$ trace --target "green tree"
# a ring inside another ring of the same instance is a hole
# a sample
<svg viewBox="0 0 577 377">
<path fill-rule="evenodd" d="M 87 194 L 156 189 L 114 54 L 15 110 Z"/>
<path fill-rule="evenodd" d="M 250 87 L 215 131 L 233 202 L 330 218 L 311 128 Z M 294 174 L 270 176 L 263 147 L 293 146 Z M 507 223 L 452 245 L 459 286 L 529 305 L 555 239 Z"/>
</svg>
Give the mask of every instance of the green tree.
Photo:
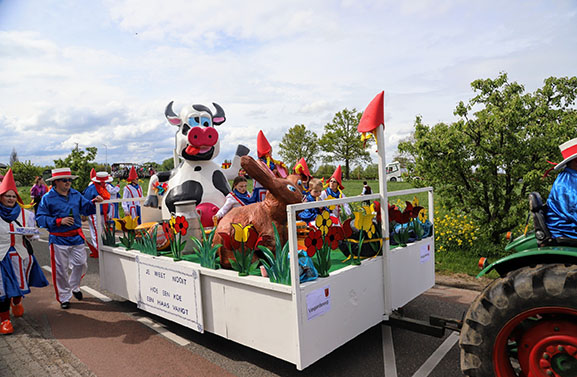
<svg viewBox="0 0 577 377">
<path fill-rule="evenodd" d="M 373 163 L 366 166 L 363 172 L 363 178 L 369 180 L 374 180 L 378 179 L 378 164 Z"/>
<path fill-rule="evenodd" d="M 10 158 L 9 162 L 10 166 L 15 165 L 13 164 L 19 161 L 17 153 L 15 149 L 16 148 L 13 148 L 11 154 L 10 153 Z"/>
<path fill-rule="evenodd" d="M 54 160 L 55 166 L 56 168 L 69 167 L 73 175 L 77 175 L 79 178 L 73 181 L 73 187 L 82 192 L 88 185 L 90 181 L 90 172 L 92 168 L 96 168 L 96 164 L 94 160 L 97 154 L 97 147 L 87 147 L 85 152 L 76 146 L 66 158 L 62 159 Z"/>
<path fill-rule="evenodd" d="M 334 172 L 337 166 L 328 164 L 322 164 L 317 170 L 314 174 L 314 176 L 320 179 L 324 177 L 328 179 Z"/>
<path fill-rule="evenodd" d="M 525 93 L 523 86 L 515 82 L 509 82 L 506 74 L 502 73 L 495 79 L 476 80 L 471 85 L 476 95 L 466 105 L 460 101 L 454 113 L 462 119 L 450 124 L 440 123 L 432 127 L 424 125 L 420 117 L 416 118 L 413 142 L 403 142 L 399 144 L 399 151 L 410 155 L 413 162 L 407 166 L 411 177 L 422 177 L 421 184 L 434 186 L 440 197 L 454 210 L 460 209 L 473 218 L 497 249 L 505 233 L 522 223 L 528 209 L 527 196 L 530 191 L 539 191 L 545 198 L 554 178 L 542 179 L 544 171 L 550 167 L 547 161 L 560 161 L 561 157 L 558 147 L 561 143 L 575 137 L 577 130 L 577 113 L 574 107 L 577 94 L 577 77 L 567 78 L 549 78 L 544 81 L 544 86 L 533 93 Z"/>
<path fill-rule="evenodd" d="M 10 167 L 13 172 L 14 179 L 18 185 L 32 185 L 34 180 L 36 176 L 42 176 L 44 168 L 35 165 L 29 161 L 22 162 L 18 161 L 14 161 Z M 6 174 L 8 168 L 2 170 L 2 174 Z"/>
<path fill-rule="evenodd" d="M 279 153 L 282 157 L 284 162 L 291 170 L 300 158 L 304 158 L 307 163 L 307 165 L 311 171 L 314 170 L 315 162 L 319 154 L 318 145 L 318 138 L 315 132 L 306 129 L 306 125 L 300 124 L 292 127 L 285 133 L 279 146 Z"/>
<path fill-rule="evenodd" d="M 361 140 L 361 136 L 357 131 L 357 126 L 363 113 L 358 113 L 356 109 L 348 110 L 346 108 L 334 116 L 331 123 L 327 123 L 324 128 L 325 132 L 319 140 L 319 144 L 322 150 L 327 154 L 326 161 L 328 162 L 345 161 L 345 178 L 349 180 L 351 164 L 365 162 L 370 164 L 371 160 L 369 153 L 365 148 Z"/>
<path fill-rule="evenodd" d="M 169 171 L 173 169 L 174 167 L 174 161 L 172 157 L 171 158 L 165 159 L 159 167 L 158 171 Z"/>
</svg>

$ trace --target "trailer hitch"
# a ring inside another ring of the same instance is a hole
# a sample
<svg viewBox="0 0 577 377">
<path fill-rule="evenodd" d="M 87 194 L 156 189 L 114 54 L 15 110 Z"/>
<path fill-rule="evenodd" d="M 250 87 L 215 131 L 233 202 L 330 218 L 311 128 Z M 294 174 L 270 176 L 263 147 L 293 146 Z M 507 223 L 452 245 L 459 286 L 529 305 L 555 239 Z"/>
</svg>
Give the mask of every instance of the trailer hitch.
<svg viewBox="0 0 577 377">
<path fill-rule="evenodd" d="M 453 319 L 444 318 L 436 316 L 429 316 L 429 322 L 407 317 L 405 317 L 394 311 L 385 322 L 384 320 L 382 324 L 392 327 L 402 328 L 411 331 L 440 338 L 442 338 L 445 334 L 445 329 L 453 331 L 460 332 L 462 325 L 462 321 Z"/>
</svg>

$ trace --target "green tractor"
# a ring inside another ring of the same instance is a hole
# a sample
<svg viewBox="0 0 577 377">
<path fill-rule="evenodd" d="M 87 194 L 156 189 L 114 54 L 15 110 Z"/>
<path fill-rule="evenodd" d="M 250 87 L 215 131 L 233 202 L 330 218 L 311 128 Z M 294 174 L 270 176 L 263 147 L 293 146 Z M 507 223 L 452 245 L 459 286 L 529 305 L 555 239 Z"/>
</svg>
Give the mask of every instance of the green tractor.
<svg viewBox="0 0 577 377">
<path fill-rule="evenodd" d="M 568 238 L 553 238 L 547 228 L 545 221 L 546 206 L 538 193 L 530 193 L 529 200 L 535 230 L 512 241 L 505 249 L 513 253 L 485 267 L 479 277 L 495 269 L 500 276 L 485 288 L 470 306 L 463 321 L 460 338 L 461 360 L 461 369 L 467 376 L 494 376 L 498 377 L 521 376 L 531 377 L 544 376 L 577 377 L 577 240 Z"/>
</svg>

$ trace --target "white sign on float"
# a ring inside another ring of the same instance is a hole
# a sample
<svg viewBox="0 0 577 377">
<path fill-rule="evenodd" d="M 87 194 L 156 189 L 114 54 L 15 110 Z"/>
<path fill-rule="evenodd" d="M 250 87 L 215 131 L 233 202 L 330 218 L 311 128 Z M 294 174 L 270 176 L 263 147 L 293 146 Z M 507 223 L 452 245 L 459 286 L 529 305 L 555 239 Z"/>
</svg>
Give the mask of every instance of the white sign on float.
<svg viewBox="0 0 577 377">
<path fill-rule="evenodd" d="M 420 263 L 422 264 L 428 261 L 431 257 L 431 245 L 428 243 L 424 245 L 421 245 L 420 250 Z"/>
<path fill-rule="evenodd" d="M 308 320 L 310 320 L 329 311 L 331 306 L 330 303 L 330 290 L 329 286 L 319 289 L 313 290 L 306 296 L 307 310 L 307 314 Z"/>
<path fill-rule="evenodd" d="M 145 255 L 137 255 L 136 260 L 138 267 L 138 288 L 139 295 L 138 308 L 171 320 L 201 333 L 204 332 L 199 272 L 197 270 L 185 265 L 180 265 L 172 261 Z"/>
</svg>

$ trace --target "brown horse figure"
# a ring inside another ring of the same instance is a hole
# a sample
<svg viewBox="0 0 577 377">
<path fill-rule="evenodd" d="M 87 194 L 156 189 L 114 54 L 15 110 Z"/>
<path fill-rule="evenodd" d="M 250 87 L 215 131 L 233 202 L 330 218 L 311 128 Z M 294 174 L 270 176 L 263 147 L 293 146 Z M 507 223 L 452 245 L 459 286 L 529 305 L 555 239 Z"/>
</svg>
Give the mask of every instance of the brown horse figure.
<svg viewBox="0 0 577 377">
<path fill-rule="evenodd" d="M 223 217 L 218 223 L 215 236 L 212 244 L 223 244 L 219 233 L 227 233 L 233 237 L 233 223 L 238 223 L 244 226 L 252 224 L 254 228 L 263 239 L 262 245 L 267 247 L 274 252 L 275 248 L 274 223 L 279 233 L 280 239 L 283 244 L 288 240 L 286 207 L 290 204 L 301 203 L 303 197 L 300 189 L 296 184 L 297 176 L 290 176 L 286 178 L 278 178 L 263 164 L 248 156 L 242 156 L 241 165 L 251 177 L 261 183 L 268 191 L 264 201 L 240 207 L 234 208 Z M 223 246 L 219 249 L 220 263 L 223 268 L 232 268 L 229 259 L 234 259 L 233 251 Z M 256 255 L 252 260 L 256 260 Z"/>
</svg>

